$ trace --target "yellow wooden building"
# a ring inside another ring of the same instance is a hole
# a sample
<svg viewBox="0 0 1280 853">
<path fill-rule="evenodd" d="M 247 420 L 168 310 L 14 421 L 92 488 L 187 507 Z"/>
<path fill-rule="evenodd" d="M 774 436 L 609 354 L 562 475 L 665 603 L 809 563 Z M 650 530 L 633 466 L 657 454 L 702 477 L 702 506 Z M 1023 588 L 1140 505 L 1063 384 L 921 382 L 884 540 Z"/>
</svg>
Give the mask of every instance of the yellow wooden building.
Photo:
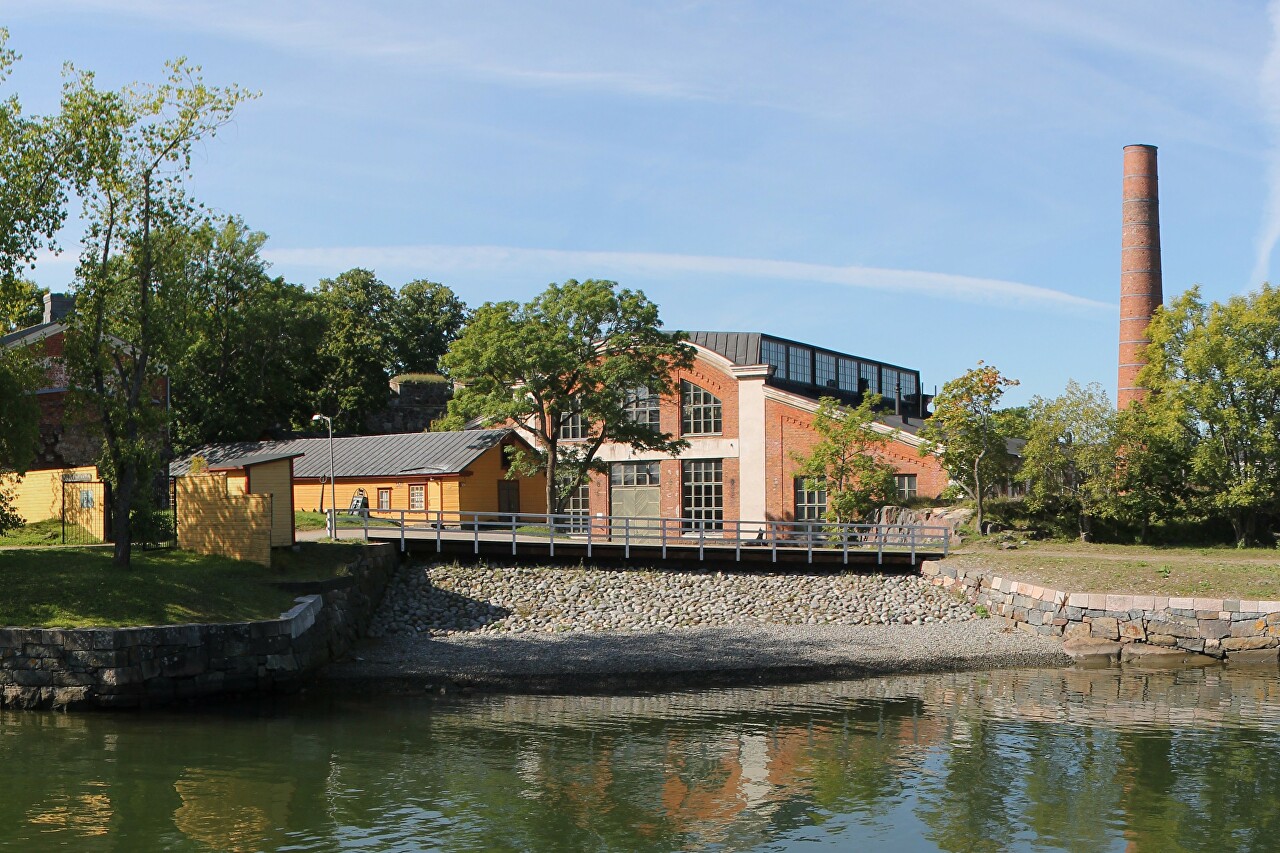
<svg viewBox="0 0 1280 853">
<path fill-rule="evenodd" d="M 545 476 L 510 475 L 508 447 L 528 449 L 528 444 L 511 429 L 495 429 L 348 437 L 337 437 L 332 440 L 332 467 L 328 437 L 205 446 L 170 464 L 171 475 L 180 476 L 188 472 L 192 457 L 203 456 L 212 471 L 243 457 L 278 454 L 294 454 L 291 516 L 294 510 L 326 511 L 332 504 L 331 491 L 336 493 L 336 504 L 340 512 L 362 505 L 372 510 L 443 511 L 448 514 L 512 512 L 546 513 Z M 330 489 L 330 467 L 336 476 Z"/>
</svg>

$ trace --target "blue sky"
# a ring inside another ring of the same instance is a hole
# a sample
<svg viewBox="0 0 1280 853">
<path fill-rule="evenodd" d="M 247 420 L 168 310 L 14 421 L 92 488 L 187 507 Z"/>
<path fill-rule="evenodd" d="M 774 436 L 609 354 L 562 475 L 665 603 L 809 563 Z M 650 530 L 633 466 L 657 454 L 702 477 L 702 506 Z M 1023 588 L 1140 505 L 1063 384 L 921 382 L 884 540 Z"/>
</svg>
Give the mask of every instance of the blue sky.
<svg viewBox="0 0 1280 853">
<path fill-rule="evenodd" d="M 1198 282 L 1210 298 L 1224 299 L 1270 278 L 1280 226 L 1280 9 L 1258 2 L 970 0 L 923 2 L 270 2 L 154 0 L 8 0 L 2 20 L 23 60 L 9 84 L 32 113 L 54 109 L 64 60 L 95 71 L 104 85 L 159 79 L 165 59 L 186 55 L 216 84 L 235 82 L 263 93 L 197 155 L 192 192 L 208 205 L 267 233 L 274 271 L 307 286 L 356 265 L 372 268 L 392 286 L 423 277 L 449 284 L 469 303 L 531 297 L 552 281 L 606 277 L 647 292 L 674 328 L 762 331 L 919 368 L 929 390 L 983 359 L 1022 381 L 1008 401 L 1059 393 L 1069 378 L 1116 388 L 1121 148 L 1130 142 L 1159 145 L 1166 298 Z M 44 261 L 34 273 L 42 285 L 65 288 L 73 265 L 67 256 Z"/>
</svg>

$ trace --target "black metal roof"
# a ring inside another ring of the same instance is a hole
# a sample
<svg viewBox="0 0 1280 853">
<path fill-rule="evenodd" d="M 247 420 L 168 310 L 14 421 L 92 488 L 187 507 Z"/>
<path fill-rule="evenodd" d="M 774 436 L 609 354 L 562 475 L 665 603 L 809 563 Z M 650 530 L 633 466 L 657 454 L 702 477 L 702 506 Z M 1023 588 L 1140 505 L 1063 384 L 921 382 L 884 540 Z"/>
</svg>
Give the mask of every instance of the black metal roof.
<svg viewBox="0 0 1280 853">
<path fill-rule="evenodd" d="M 333 438 L 333 467 L 337 478 L 459 474 L 482 454 L 513 433 L 511 429 L 452 431 L 450 432 L 409 433 Z M 293 466 L 296 478 L 328 478 L 330 470 L 329 438 L 322 437 L 286 440 L 209 445 L 196 449 L 170 463 L 170 476 L 181 476 L 189 473 L 191 459 L 199 454 L 212 467 L 222 467 L 251 456 L 300 454 Z"/>
<path fill-rule="evenodd" d="M 761 334 L 748 332 L 726 332 L 697 331 L 688 333 L 690 342 L 711 350 L 725 357 L 736 365 L 753 365 L 761 363 Z"/>
</svg>

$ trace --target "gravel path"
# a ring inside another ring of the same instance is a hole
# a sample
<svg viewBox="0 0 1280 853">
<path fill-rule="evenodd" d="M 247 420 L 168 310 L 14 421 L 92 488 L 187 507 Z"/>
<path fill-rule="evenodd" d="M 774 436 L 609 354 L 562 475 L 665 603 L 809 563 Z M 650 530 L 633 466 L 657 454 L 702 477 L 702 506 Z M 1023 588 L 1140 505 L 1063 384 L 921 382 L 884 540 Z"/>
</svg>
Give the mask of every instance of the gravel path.
<svg viewBox="0 0 1280 853">
<path fill-rule="evenodd" d="M 978 618 L 967 604 L 915 577 L 842 574 L 688 572 L 442 565 L 403 569 L 389 589 L 369 640 L 352 659 L 329 667 L 324 678 L 330 688 L 418 691 L 456 686 L 509 691 L 590 692 L 839 678 L 884 673 L 1068 664 L 1057 640 L 1007 630 L 1000 621 Z"/>
<path fill-rule="evenodd" d="M 406 635 L 448 636 L 457 633 L 537 633 L 657 630 L 667 628 L 748 625 L 849 625 L 920 624 L 974 620 L 974 610 L 961 599 L 914 576 L 884 576 L 847 573 L 655 571 L 437 564 L 403 569 L 390 586 L 370 634 L 375 637 Z"/>
</svg>

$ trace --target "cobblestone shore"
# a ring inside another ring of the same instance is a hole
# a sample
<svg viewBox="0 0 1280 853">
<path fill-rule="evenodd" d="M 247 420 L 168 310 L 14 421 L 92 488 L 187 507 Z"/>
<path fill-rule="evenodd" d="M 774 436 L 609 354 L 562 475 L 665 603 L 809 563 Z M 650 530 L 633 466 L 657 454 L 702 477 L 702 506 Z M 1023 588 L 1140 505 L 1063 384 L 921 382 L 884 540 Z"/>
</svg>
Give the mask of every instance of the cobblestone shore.
<svg viewBox="0 0 1280 853">
<path fill-rule="evenodd" d="M 457 634 L 583 633 L 761 625 L 918 625 L 975 620 L 974 609 L 959 597 L 913 576 L 888 576 L 845 573 L 655 571 L 489 565 L 421 564 L 402 569 L 389 587 L 370 634 L 374 637 L 446 636 Z"/>
</svg>

